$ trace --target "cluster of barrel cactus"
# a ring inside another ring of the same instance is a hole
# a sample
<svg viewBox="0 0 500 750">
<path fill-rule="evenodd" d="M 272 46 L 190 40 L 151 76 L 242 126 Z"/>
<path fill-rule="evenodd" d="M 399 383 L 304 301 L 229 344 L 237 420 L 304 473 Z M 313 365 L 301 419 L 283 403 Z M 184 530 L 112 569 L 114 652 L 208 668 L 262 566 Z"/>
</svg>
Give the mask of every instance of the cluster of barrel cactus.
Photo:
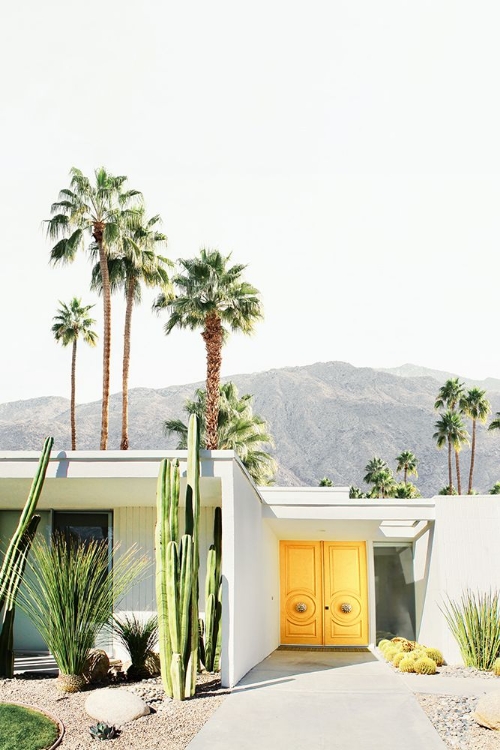
<svg viewBox="0 0 500 750">
<path fill-rule="evenodd" d="M 386 639 L 382 639 L 378 644 L 379 649 L 386 660 L 390 662 L 401 671 L 428 675 L 436 673 L 438 667 L 444 664 L 443 656 L 439 649 L 427 647 L 414 641 L 399 637 L 390 640 Z"/>
<path fill-rule="evenodd" d="M 34 514 L 43 486 L 53 444 L 53 437 L 47 437 L 44 443 L 36 474 L 33 480 L 30 491 L 16 530 L 13 535 L 4 557 L 0 573 L 0 677 L 12 678 L 14 665 L 13 642 L 13 631 L 16 596 L 22 580 L 28 554 L 40 520 L 40 516 Z"/>
<path fill-rule="evenodd" d="M 200 494 L 199 487 L 199 435 L 196 415 L 191 415 L 188 429 L 188 448 L 187 479 L 185 503 L 185 534 L 180 538 L 179 527 L 180 471 L 178 462 L 165 459 L 161 462 L 157 488 L 157 518 L 155 534 L 156 560 L 156 594 L 158 617 L 159 653 L 163 686 L 168 696 L 180 700 L 193 696 L 195 692 L 198 661 L 198 598 Z"/>
</svg>

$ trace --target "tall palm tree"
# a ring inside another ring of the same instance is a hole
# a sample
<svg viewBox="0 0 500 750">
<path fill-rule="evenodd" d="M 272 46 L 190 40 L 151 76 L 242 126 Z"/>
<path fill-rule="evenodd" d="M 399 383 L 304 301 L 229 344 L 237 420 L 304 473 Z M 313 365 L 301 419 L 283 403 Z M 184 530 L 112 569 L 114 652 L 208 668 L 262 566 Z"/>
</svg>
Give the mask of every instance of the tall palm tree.
<svg viewBox="0 0 500 750">
<path fill-rule="evenodd" d="M 404 483 L 397 484 L 395 488 L 393 493 L 393 497 L 403 499 L 412 499 L 421 497 L 417 487 L 410 482 L 402 482 Z"/>
<path fill-rule="evenodd" d="M 464 383 L 460 381 L 458 377 L 448 379 L 439 390 L 434 406 L 435 410 L 446 409 L 454 412 L 458 409 L 460 401 L 464 394 Z M 459 456 L 459 449 L 454 445 L 454 450 L 456 469 L 458 494 L 461 494 L 460 461 Z"/>
<path fill-rule="evenodd" d="M 58 201 L 51 205 L 52 218 L 47 221 L 47 234 L 52 239 L 59 239 L 52 249 L 50 257 L 52 263 L 68 263 L 73 261 L 79 248 L 83 246 L 87 235 L 91 238 L 98 255 L 102 278 L 104 321 L 103 344 L 103 380 L 100 449 L 106 451 L 108 439 L 109 419 L 109 389 L 111 338 L 111 292 L 107 261 L 108 256 L 114 247 L 120 242 L 124 224 L 128 222 L 132 223 L 137 215 L 136 205 L 140 202 L 141 193 L 134 190 L 125 190 L 126 176 L 114 176 L 101 167 L 94 172 L 95 180 L 93 184 L 79 169 L 74 168 L 70 169 L 70 187 L 60 191 Z"/>
<path fill-rule="evenodd" d="M 54 322 L 52 329 L 55 339 L 65 346 L 72 345 L 71 377 L 71 401 L 70 412 L 71 434 L 71 449 L 76 451 L 76 368 L 77 344 L 80 337 L 90 346 L 96 346 L 98 335 L 91 329 L 96 321 L 87 315 L 94 305 L 82 306 L 81 299 L 75 297 L 68 303 L 58 302 L 61 306 L 57 311 L 57 315 L 53 317 Z"/>
<path fill-rule="evenodd" d="M 435 432 L 433 436 L 439 450 L 447 444 L 448 450 L 448 458 L 449 494 L 453 494 L 452 457 L 452 449 L 458 454 L 463 444 L 467 443 L 469 437 L 459 413 L 449 409 L 443 413 L 435 424 Z M 461 480 L 459 463 L 457 461 L 456 465 L 458 494 L 461 495 Z"/>
<path fill-rule="evenodd" d="M 220 406 L 218 416 L 218 449 L 234 450 L 240 458 L 255 483 L 261 486 L 271 484 L 277 468 L 275 460 L 262 448 L 266 445 L 274 445 L 273 439 L 269 432 L 266 420 L 254 414 L 251 402 L 253 398 L 249 393 L 239 397 L 236 386 L 231 381 L 220 385 Z M 206 395 L 205 389 L 197 389 L 194 400 L 186 400 L 184 410 L 188 415 L 195 414 L 198 418 L 203 439 L 205 431 Z M 168 420 L 164 422 L 165 434 L 176 433 L 179 439 L 177 449 L 185 449 L 187 445 L 187 425 L 180 420 Z"/>
<path fill-rule="evenodd" d="M 472 492 L 473 477 L 476 446 L 476 428 L 478 419 L 482 423 L 486 422 L 488 416 L 491 411 L 491 407 L 490 403 L 486 397 L 486 391 L 473 386 L 460 399 L 459 406 L 462 413 L 469 417 L 472 421 L 472 434 L 471 451 L 470 466 L 468 486 L 468 494 Z"/>
<path fill-rule="evenodd" d="M 407 484 L 407 479 L 408 475 L 413 475 L 418 479 L 417 467 L 418 461 L 412 451 L 404 450 L 396 457 L 397 465 L 396 471 L 399 472 L 404 471 L 404 484 Z"/>
<path fill-rule="evenodd" d="M 183 271 L 172 278 L 177 293 L 173 299 L 160 295 L 153 306 L 158 310 L 166 308 L 171 316 L 163 329 L 167 335 L 176 328 L 201 329 L 206 349 L 207 368 L 206 379 L 206 449 L 213 450 L 218 448 L 218 418 L 220 391 L 219 391 L 223 344 L 228 334 L 228 329 L 248 334 L 252 332 L 255 323 L 262 319 L 262 308 L 258 290 L 240 278 L 246 266 L 240 264 L 229 266 L 231 255 L 224 256 L 217 250 L 202 249 L 198 257 L 178 260 Z"/>
<path fill-rule="evenodd" d="M 158 230 L 158 225 L 162 222 L 158 214 L 146 220 L 144 209 L 140 208 L 133 224 L 124 230 L 118 254 L 108 257 L 107 264 L 111 293 L 120 288 L 124 291 L 126 302 L 122 375 L 122 429 L 120 449 L 127 450 L 129 446 L 128 421 L 128 386 L 130 363 L 131 335 L 131 324 L 134 305 L 140 303 L 142 294 L 141 282 L 151 288 L 161 288 L 168 295 L 169 278 L 167 268 L 172 267 L 174 262 L 156 253 L 156 248 L 167 244 L 167 236 Z M 103 288 L 101 266 L 98 262 L 93 268 L 91 288 L 102 294 Z"/>
<path fill-rule="evenodd" d="M 390 470 L 385 460 L 378 457 L 373 457 L 368 463 L 365 468 L 366 475 L 364 476 L 363 481 L 368 484 L 372 484 L 374 480 L 373 477 L 381 471 Z"/>
</svg>

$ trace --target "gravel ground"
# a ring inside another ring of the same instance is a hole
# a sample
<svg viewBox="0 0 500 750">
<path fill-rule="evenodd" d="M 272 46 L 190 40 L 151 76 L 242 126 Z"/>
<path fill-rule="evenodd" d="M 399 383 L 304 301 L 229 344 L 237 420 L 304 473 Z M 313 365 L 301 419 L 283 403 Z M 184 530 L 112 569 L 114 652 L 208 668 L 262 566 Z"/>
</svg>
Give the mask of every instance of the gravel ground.
<svg viewBox="0 0 500 750">
<path fill-rule="evenodd" d="M 117 690 L 128 689 L 140 695 L 155 712 L 125 725 L 119 737 L 110 745 L 117 750 L 154 750 L 158 748 L 165 750 L 183 750 L 224 699 L 228 691 L 221 688 L 219 678 L 209 674 L 201 674 L 198 679 L 199 686 L 195 698 L 181 702 L 165 699 L 160 678 L 136 683 L 115 685 Z M 28 678 L 20 676 L 10 680 L 0 680 L 0 701 L 23 703 L 43 709 L 61 720 L 65 726 L 65 735 L 61 747 L 65 750 L 77 750 L 97 747 L 96 741 L 90 736 L 89 729 L 96 722 L 85 713 L 84 706 L 89 691 L 72 694 L 63 694 L 56 689 L 55 678 Z"/>
</svg>

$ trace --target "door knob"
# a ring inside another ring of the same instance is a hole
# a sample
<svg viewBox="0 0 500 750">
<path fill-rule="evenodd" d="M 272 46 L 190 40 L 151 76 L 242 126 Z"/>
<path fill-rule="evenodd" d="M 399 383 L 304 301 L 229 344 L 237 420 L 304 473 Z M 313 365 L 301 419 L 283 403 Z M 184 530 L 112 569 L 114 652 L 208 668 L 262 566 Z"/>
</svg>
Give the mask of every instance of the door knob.
<svg viewBox="0 0 500 750">
<path fill-rule="evenodd" d="M 330 609 L 330 607 L 325 607 L 325 609 Z"/>
</svg>

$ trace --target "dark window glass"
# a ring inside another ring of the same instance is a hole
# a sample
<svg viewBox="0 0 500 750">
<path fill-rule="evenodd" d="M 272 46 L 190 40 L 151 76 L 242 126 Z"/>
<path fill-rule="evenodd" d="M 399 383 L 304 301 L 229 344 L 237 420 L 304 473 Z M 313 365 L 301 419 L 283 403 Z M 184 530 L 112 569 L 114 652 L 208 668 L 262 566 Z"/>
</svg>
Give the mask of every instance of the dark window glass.
<svg viewBox="0 0 500 750">
<path fill-rule="evenodd" d="M 415 592 L 412 549 L 409 545 L 374 546 L 375 589 L 376 597 L 376 620 L 377 640 L 399 636 L 415 641 Z"/>
</svg>

